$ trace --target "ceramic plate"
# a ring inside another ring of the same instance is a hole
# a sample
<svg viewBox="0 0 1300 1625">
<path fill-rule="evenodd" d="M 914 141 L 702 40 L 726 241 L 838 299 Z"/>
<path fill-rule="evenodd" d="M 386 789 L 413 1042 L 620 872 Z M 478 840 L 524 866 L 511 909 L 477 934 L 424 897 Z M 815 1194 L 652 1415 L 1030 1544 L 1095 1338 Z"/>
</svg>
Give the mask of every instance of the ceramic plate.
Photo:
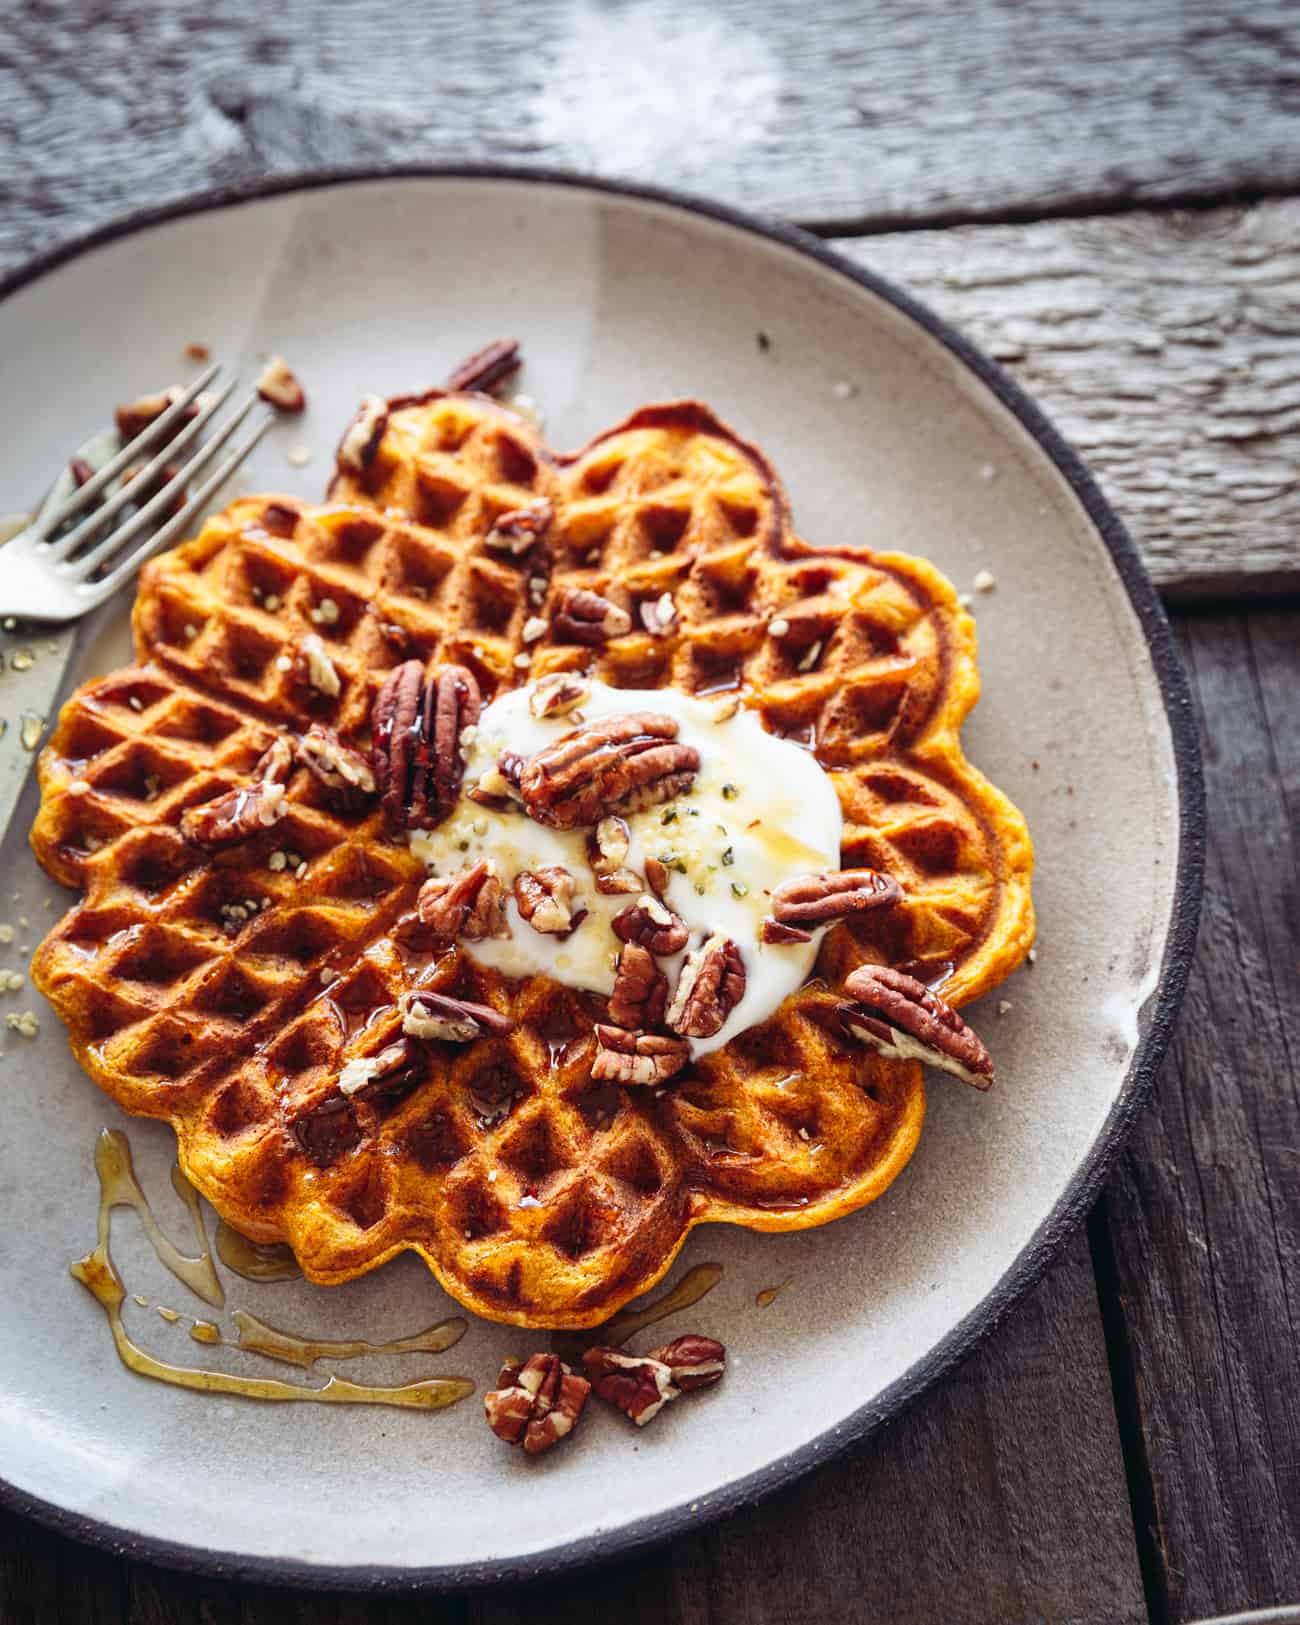
<svg viewBox="0 0 1300 1625">
<path fill-rule="evenodd" d="M 489 337 L 518 334 L 528 360 L 519 386 L 541 405 L 552 444 L 572 447 L 642 402 L 688 394 L 703 398 L 769 453 L 786 481 L 802 536 L 927 554 L 965 591 L 987 569 L 997 588 L 976 595 L 984 696 L 965 732 L 968 754 L 1025 810 L 1037 847 L 1038 958 L 972 1014 L 995 1056 L 1001 1081 L 988 1097 L 938 1076 L 917 1156 L 883 1199 L 852 1218 L 807 1234 L 772 1236 L 713 1226 L 693 1233 L 665 1286 L 705 1260 L 724 1266 L 713 1293 L 662 1330 L 715 1333 L 732 1351 L 727 1382 L 638 1434 L 604 1406 L 591 1409 L 576 1443 L 536 1462 L 504 1448 L 486 1431 L 477 1398 L 443 1412 L 259 1403 L 176 1390 L 129 1373 L 115 1359 L 103 1314 L 66 1268 L 94 1242 L 93 1141 L 102 1124 L 125 1128 L 164 1225 L 183 1239 L 186 1218 L 168 1183 L 173 1137 L 160 1124 L 130 1123 L 78 1072 L 55 1019 L 27 988 L 2 1004 L 44 1015 L 38 1039 L 4 1033 L 0 1349 L 0 1466 L 9 1502 L 74 1533 L 183 1566 L 328 1585 L 465 1584 L 575 1565 L 699 1523 L 808 1469 L 881 1422 L 969 1348 L 1041 1269 L 1097 1190 L 1163 1045 L 1187 970 L 1198 894 L 1199 795 L 1194 734 L 1166 625 L 1131 545 L 1075 458 L 1006 378 L 922 308 L 801 236 L 681 199 L 550 176 L 460 172 L 336 178 L 190 206 L 102 233 L 18 275 L 0 306 L 5 391 L 0 511 L 22 508 L 114 403 L 183 375 L 182 346 L 197 339 L 251 376 L 263 351 L 282 351 L 304 377 L 310 408 L 264 440 L 239 487 L 321 494 L 335 441 L 362 393 L 419 391 Z M 457 1311 L 410 1255 L 341 1289 L 227 1280 L 229 1305 L 318 1336 L 391 1338 Z M 29 857 L 30 785 L 6 837 L 3 917 L 17 927 L 0 965 L 17 966 L 65 900 Z M 377 1358 L 348 1374 L 393 1383 L 433 1371 L 487 1378 L 528 1336 L 479 1322 L 445 1355 Z M 131 1291 L 194 1316 L 205 1311 L 158 1266 L 133 1214 L 116 1217 L 113 1248 Z M 126 602 L 83 634 L 68 680 L 107 668 L 125 648 Z M 204 1353 L 175 1325 L 128 1301 L 128 1325 L 161 1357 L 192 1361 Z M 13 765 L 21 683 L 58 670 L 42 635 L 33 669 L 0 677 Z M 252 1356 L 216 1351 L 229 1370 L 258 1371 Z M 771 1304 L 755 1303 L 763 1288 L 789 1281 Z"/>
</svg>

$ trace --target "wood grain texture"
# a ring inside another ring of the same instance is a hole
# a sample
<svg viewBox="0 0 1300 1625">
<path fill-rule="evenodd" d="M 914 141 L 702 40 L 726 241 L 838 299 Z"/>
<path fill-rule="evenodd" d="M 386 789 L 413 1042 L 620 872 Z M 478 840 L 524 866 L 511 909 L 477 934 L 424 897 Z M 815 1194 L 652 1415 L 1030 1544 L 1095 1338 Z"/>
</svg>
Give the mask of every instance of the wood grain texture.
<svg viewBox="0 0 1300 1625">
<path fill-rule="evenodd" d="M 1159 587 L 1173 601 L 1241 593 L 1263 594 L 1300 589 L 1300 200 L 1237 209 L 1154 213 L 895 234 L 837 243 L 851 258 L 898 282 L 946 316 L 1018 378 L 1083 455 L 1134 536 Z"/>
<path fill-rule="evenodd" d="M 0 1624 L 172 1625 L 197 1618 L 209 1625 L 379 1625 L 443 1625 L 737 1625 L 801 1625 L 811 1617 L 869 1625 L 977 1625 L 1033 1619 L 1040 1625 L 1136 1625 L 1146 1619 L 1088 1252 L 1080 1236 L 1049 1275 L 956 1373 L 913 1405 L 885 1432 L 754 1509 L 631 1562 L 555 1584 L 429 1602 L 300 1596 L 179 1576 L 93 1554 L 11 1517 L 0 1516 Z M 563 1494 L 555 1496 L 557 1524 L 563 1521 Z"/>
<path fill-rule="evenodd" d="M 1162 1618 L 1179 1622 L 1225 1611 L 1300 1601 L 1300 1099 L 1300 710 L 1300 613 L 1194 618 L 1181 623 L 1182 641 L 1203 722 L 1209 809 L 1207 889 L 1199 949 L 1174 1046 L 1159 1079 L 1157 1109 L 1145 1115 L 1101 1206 L 1119 1296 L 1113 1325 L 1127 1371 L 1128 1398 L 1139 1432 L 1133 1439 L 1150 1528 L 1143 1532 L 1160 1585 Z"/>
<path fill-rule="evenodd" d="M 794 8 L 776 0 L 537 0 L 518 6 L 443 0 L 398 9 L 375 1 L 133 0 L 129 6 L 33 0 L 7 9 L 0 55 L 0 257 L 8 265 L 59 237 L 130 208 L 270 171 L 343 161 L 491 159 L 562 165 L 685 187 L 830 229 L 1270 191 L 1300 184 L 1300 15 L 1288 0 L 1258 0 L 1231 10 L 1208 0 L 1093 0 L 1086 8 L 1047 0 L 989 0 L 969 9 L 938 0 L 823 0 Z"/>
</svg>

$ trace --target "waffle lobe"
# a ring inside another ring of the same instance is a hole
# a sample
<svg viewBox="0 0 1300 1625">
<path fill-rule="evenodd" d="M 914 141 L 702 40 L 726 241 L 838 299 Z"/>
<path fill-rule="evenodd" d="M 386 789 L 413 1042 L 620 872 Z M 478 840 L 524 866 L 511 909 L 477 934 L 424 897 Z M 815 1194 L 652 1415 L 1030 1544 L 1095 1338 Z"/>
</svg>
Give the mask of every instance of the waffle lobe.
<svg viewBox="0 0 1300 1625">
<path fill-rule="evenodd" d="M 597 1325 L 664 1274 L 692 1226 L 714 1221 L 778 1231 L 822 1224 L 874 1200 L 909 1160 L 925 1112 L 920 1067 L 847 1045 L 832 1015 L 844 977 L 862 962 L 908 965 L 959 1004 L 998 985 L 1032 943 L 1031 846 L 1021 814 L 963 758 L 957 730 L 978 695 L 973 622 L 929 562 L 856 544 L 814 550 L 794 535 L 782 486 L 763 456 L 695 401 L 645 407 L 571 456 L 552 453 L 524 420 L 483 395 L 439 391 L 392 403 L 383 437 L 365 474 L 338 474 L 323 506 L 271 496 L 242 498 L 142 572 L 133 620 L 137 664 L 86 684 L 65 705 L 40 764 L 41 804 L 31 837 L 41 865 L 82 896 L 41 944 L 32 969 L 87 1073 L 126 1110 L 173 1124 L 184 1171 L 230 1223 L 253 1239 L 288 1241 L 312 1281 L 342 1283 L 414 1248 L 449 1292 L 480 1315 L 525 1326 Z M 538 977 L 511 984 L 458 949 L 437 954 L 414 913 L 421 866 L 388 835 L 376 804 L 340 814 L 305 769 L 291 774 L 286 815 L 252 840 L 207 859 L 178 834 L 181 811 L 237 787 L 278 732 L 321 723 L 364 750 L 373 698 L 388 669 L 410 657 L 468 666 L 485 694 L 552 671 L 582 669 L 615 686 L 740 694 L 771 730 L 805 742 L 832 776 L 844 810 L 843 865 L 879 868 L 899 880 L 905 899 L 830 930 L 813 979 L 767 1021 L 696 1063 L 670 1089 L 625 1091 L 589 1079 L 600 1001 Z M 415 1064 L 344 1100 L 336 1085 L 345 1062 L 384 1051 L 399 1035 L 399 1000 L 416 985 L 496 1008 L 517 1023 L 507 1036 L 420 1046 Z M 548 634 L 525 646 L 522 627 L 576 587 L 591 588 L 631 613 L 633 630 L 594 650 Z M 555 512 L 540 548 L 514 556 L 485 542 L 497 518 L 541 497 Z M 340 680 L 334 696 L 305 682 L 299 645 L 318 636 Z M 677 618 L 652 636 L 638 611 L 671 593 Z"/>
</svg>

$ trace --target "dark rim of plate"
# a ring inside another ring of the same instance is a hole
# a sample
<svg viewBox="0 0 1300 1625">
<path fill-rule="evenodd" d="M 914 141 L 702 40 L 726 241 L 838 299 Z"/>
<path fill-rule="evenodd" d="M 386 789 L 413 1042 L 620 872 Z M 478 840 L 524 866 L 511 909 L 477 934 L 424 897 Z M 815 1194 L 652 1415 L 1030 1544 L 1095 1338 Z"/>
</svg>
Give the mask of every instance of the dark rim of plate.
<svg viewBox="0 0 1300 1625">
<path fill-rule="evenodd" d="M 1047 1218 L 988 1295 L 900 1378 L 831 1430 L 715 1493 L 694 1509 L 684 1504 L 602 1535 L 580 1539 L 523 1557 L 422 1568 L 365 1565 L 336 1566 L 223 1552 L 147 1537 L 45 1501 L 0 1478 L 0 1503 L 71 1536 L 127 1557 L 220 1578 L 321 1589 L 372 1591 L 454 1590 L 496 1583 L 522 1583 L 629 1556 L 754 1503 L 879 1429 L 990 1334 L 1021 1295 L 1038 1280 L 1088 1212 L 1149 1094 L 1186 985 L 1196 939 L 1204 866 L 1205 808 L 1197 727 L 1189 691 L 1167 619 L 1133 542 L 1077 454 L 1018 385 L 974 345 L 912 296 L 852 262 L 800 229 L 670 189 L 600 179 L 562 170 L 494 164 L 346 166 L 281 176 L 214 190 L 121 217 L 54 247 L 0 280 L 0 300 L 90 249 L 174 219 L 296 191 L 350 183 L 459 180 L 562 186 L 680 209 L 784 246 L 885 300 L 942 343 L 1020 422 L 1063 476 L 1105 543 L 1144 632 L 1163 699 L 1177 772 L 1180 809 L 1179 849 L 1171 917 L 1157 987 L 1143 1011 L 1143 1029 L 1126 1077 L 1098 1136 Z"/>
</svg>

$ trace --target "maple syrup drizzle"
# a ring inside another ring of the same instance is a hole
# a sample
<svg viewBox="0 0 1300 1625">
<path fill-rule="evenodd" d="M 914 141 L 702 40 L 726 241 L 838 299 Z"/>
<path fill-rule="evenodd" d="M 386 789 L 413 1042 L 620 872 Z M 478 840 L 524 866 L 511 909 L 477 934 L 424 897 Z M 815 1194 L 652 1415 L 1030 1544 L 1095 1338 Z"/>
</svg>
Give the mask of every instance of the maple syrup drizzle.
<svg viewBox="0 0 1300 1625">
<path fill-rule="evenodd" d="M 172 1185 L 187 1209 L 201 1251 L 196 1257 L 181 1252 L 161 1229 L 135 1172 L 129 1143 L 122 1131 L 102 1129 L 97 1139 L 94 1159 L 103 1202 L 109 1210 L 120 1205 L 134 1209 L 150 1244 L 165 1267 L 204 1302 L 220 1309 L 226 1298 L 214 1265 L 197 1194 L 176 1166 L 172 1172 Z"/>
<path fill-rule="evenodd" d="M 310 1340 L 272 1326 L 246 1310 L 236 1309 L 232 1315 L 238 1334 L 234 1340 L 224 1337 L 214 1322 L 199 1320 L 193 1323 L 190 1336 L 196 1341 L 208 1344 L 222 1344 L 307 1369 L 320 1360 L 348 1360 L 372 1355 L 443 1352 L 458 1343 L 468 1328 L 468 1321 L 458 1316 L 435 1324 L 416 1334 L 379 1344 L 362 1341 Z"/>
<path fill-rule="evenodd" d="M 625 1309 L 603 1325 L 581 1334 L 583 1341 L 589 1345 L 598 1343 L 619 1346 L 639 1331 L 697 1303 L 716 1286 L 723 1273 L 723 1265 L 707 1261 L 691 1268 L 670 1292 L 638 1309 Z"/>
<path fill-rule="evenodd" d="M 789 1286 L 793 1280 L 794 1276 L 789 1276 L 778 1284 L 764 1288 L 757 1293 L 755 1299 L 756 1306 L 763 1308 L 770 1306 L 785 1288 Z"/>
<path fill-rule="evenodd" d="M 289 1246 L 277 1243 L 258 1243 L 247 1238 L 227 1224 L 225 1220 L 219 1220 L 215 1235 L 215 1249 L 222 1262 L 237 1275 L 254 1282 L 286 1281 L 301 1278 L 302 1272 Z"/>
<path fill-rule="evenodd" d="M 319 1389 L 274 1378 L 244 1377 L 212 1370 L 175 1365 L 151 1355 L 132 1340 L 125 1327 L 121 1310 L 128 1294 L 110 1254 L 112 1209 L 125 1205 L 135 1207 L 161 1260 L 173 1269 L 172 1258 L 183 1267 L 173 1272 L 205 1301 L 213 1300 L 190 1281 L 196 1261 L 180 1253 L 158 1228 L 134 1173 L 128 1141 L 120 1132 L 104 1130 L 96 1144 L 95 1165 L 100 1187 L 96 1246 L 88 1255 L 70 1265 L 70 1273 L 89 1291 L 106 1313 L 117 1353 L 125 1366 L 138 1374 L 185 1389 L 276 1402 L 375 1404 L 431 1410 L 445 1408 L 474 1393 L 475 1383 L 463 1377 L 429 1377 L 398 1386 L 366 1386 L 332 1374 Z M 213 1322 L 199 1322 L 211 1331 L 197 1337 L 202 1342 L 224 1341 Z M 206 1260 L 218 1292 L 217 1303 L 224 1303 L 224 1294 L 205 1246 Z M 445 1332 L 450 1322 L 420 1337 L 442 1330 L 454 1343 L 462 1332 Z M 182 1318 L 175 1310 L 163 1318 Z M 380 1352 L 366 1344 L 366 1352 Z"/>
</svg>

